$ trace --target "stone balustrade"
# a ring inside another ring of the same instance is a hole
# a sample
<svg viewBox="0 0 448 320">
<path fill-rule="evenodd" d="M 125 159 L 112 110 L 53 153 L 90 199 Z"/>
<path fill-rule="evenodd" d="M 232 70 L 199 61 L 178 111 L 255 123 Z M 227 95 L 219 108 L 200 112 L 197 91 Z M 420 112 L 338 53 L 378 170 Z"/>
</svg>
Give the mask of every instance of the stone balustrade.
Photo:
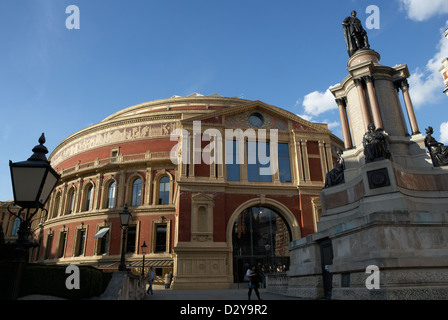
<svg viewBox="0 0 448 320">
<path fill-rule="evenodd" d="M 145 295 L 145 279 L 143 279 L 139 276 L 132 275 L 131 273 L 122 271 L 120 272 L 114 272 L 108 286 L 103 294 L 99 298 L 99 300 L 141 300 Z"/>
</svg>

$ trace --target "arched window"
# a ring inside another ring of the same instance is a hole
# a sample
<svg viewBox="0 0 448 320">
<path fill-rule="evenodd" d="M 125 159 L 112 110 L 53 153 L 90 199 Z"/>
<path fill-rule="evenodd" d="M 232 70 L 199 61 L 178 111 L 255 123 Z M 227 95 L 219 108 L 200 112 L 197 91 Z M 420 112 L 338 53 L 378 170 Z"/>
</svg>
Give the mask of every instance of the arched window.
<svg viewBox="0 0 448 320">
<path fill-rule="evenodd" d="M 93 186 L 91 185 L 89 185 L 86 190 L 86 199 L 84 208 L 85 210 L 83 211 L 90 211 L 92 209 L 93 201 L 92 194 L 93 196 Z"/>
<path fill-rule="evenodd" d="M 52 216 L 52 218 L 56 218 L 58 216 L 60 203 L 61 201 L 61 194 L 59 191 L 55 198 L 54 203 L 53 211 Z"/>
<path fill-rule="evenodd" d="M 67 201 L 66 214 L 71 214 L 73 212 L 74 206 L 74 188 L 71 188 L 68 193 L 67 197 Z"/>
<path fill-rule="evenodd" d="M 114 180 L 109 186 L 108 188 L 107 199 L 107 208 L 114 208 L 115 206 L 115 200 L 116 188 L 116 184 Z"/>
<path fill-rule="evenodd" d="M 165 176 L 161 178 L 159 182 L 159 197 L 158 204 L 160 205 L 164 205 L 169 204 L 170 183 L 170 180 L 168 176 Z"/>
<path fill-rule="evenodd" d="M 141 204 L 141 196 L 142 184 L 142 180 L 139 178 L 138 178 L 133 182 L 132 186 L 131 205 L 132 206 L 137 206 Z"/>
</svg>

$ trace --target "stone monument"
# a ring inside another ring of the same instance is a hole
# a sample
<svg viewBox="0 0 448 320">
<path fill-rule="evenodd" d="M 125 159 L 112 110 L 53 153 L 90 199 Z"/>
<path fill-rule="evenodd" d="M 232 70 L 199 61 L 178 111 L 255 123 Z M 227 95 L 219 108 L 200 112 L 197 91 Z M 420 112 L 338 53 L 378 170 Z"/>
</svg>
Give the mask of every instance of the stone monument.
<svg viewBox="0 0 448 320">
<path fill-rule="evenodd" d="M 336 184 L 328 183 L 321 193 L 322 212 L 316 233 L 292 242 L 290 251 L 291 263 L 288 275 L 288 294 L 303 298 L 316 299 L 327 297 L 333 299 L 448 299 L 448 171 L 447 158 L 448 148 L 440 144 L 431 137 L 432 129 L 425 138 L 420 132 L 409 92 L 407 79 L 410 75 L 406 65 L 391 67 L 380 65 L 380 54 L 371 49 L 360 23 L 355 20 L 357 14 L 352 14 L 352 19 L 347 18 L 343 24 L 349 56 L 346 79 L 331 89 L 339 108 L 345 148 L 341 159 L 343 176 Z M 403 95 L 404 107 L 400 103 L 399 92 Z M 409 120 L 410 130 L 405 119 L 406 114 Z"/>
</svg>

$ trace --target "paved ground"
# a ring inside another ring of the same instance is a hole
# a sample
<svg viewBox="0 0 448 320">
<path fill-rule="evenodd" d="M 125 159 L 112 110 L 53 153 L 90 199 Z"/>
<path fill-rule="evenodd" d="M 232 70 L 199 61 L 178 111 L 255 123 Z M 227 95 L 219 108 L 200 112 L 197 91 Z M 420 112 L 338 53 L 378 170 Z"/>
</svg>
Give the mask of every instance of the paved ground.
<svg viewBox="0 0 448 320">
<path fill-rule="evenodd" d="M 153 295 L 146 295 L 143 300 L 248 300 L 248 290 L 247 285 L 241 285 L 240 289 L 209 290 L 173 290 L 169 289 L 167 290 L 162 286 L 155 285 L 153 288 Z M 299 298 L 291 297 L 277 294 L 269 293 L 264 289 L 259 289 L 261 299 L 266 300 L 300 300 Z M 258 300 L 254 292 L 252 292 L 252 300 Z"/>
<path fill-rule="evenodd" d="M 153 295 L 146 295 L 142 300 L 187 300 L 191 301 L 198 300 L 248 300 L 248 290 L 247 285 L 242 284 L 239 289 L 207 290 L 178 290 L 164 289 L 164 285 L 153 285 Z M 285 301 L 292 300 L 301 300 L 299 298 L 276 294 L 266 292 L 266 289 L 259 289 L 260 297 L 263 300 L 281 300 Z M 30 296 L 23 297 L 18 300 L 64 300 L 64 299 L 51 296 L 37 295 L 32 295 Z M 252 292 L 251 300 L 258 300 L 254 292 Z"/>
</svg>

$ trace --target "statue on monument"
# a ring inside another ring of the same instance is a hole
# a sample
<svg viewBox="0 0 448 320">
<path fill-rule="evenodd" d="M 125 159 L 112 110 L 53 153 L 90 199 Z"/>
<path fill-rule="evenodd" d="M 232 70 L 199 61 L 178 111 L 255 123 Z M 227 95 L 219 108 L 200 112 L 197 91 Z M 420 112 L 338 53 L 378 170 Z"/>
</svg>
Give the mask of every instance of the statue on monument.
<svg viewBox="0 0 448 320">
<path fill-rule="evenodd" d="M 376 130 L 375 125 L 371 123 L 368 126 L 368 132 L 364 134 L 363 141 L 364 151 L 366 163 L 372 162 L 376 160 L 391 159 L 391 155 L 386 146 L 386 136 L 381 129 Z"/>
<path fill-rule="evenodd" d="M 338 163 L 337 167 L 336 167 L 329 172 L 327 174 L 325 180 L 325 188 L 327 188 L 341 184 L 345 182 L 344 174 L 345 164 L 344 160 L 342 157 L 342 152 L 343 151 L 339 150 L 337 151 L 338 157 Z"/>
<path fill-rule="evenodd" d="M 346 42 L 347 50 L 350 58 L 357 50 L 363 49 L 369 49 L 370 47 L 368 40 L 367 32 L 364 29 L 360 20 L 356 17 L 357 13 L 356 11 L 352 11 L 351 16 L 344 19 L 342 23 Z"/>
<path fill-rule="evenodd" d="M 436 167 L 448 165 L 448 146 L 444 146 L 443 144 L 438 142 L 434 137 L 432 137 L 433 132 L 433 128 L 429 126 L 426 130 L 425 145 L 427 147 L 431 157 L 434 166 Z"/>
</svg>

